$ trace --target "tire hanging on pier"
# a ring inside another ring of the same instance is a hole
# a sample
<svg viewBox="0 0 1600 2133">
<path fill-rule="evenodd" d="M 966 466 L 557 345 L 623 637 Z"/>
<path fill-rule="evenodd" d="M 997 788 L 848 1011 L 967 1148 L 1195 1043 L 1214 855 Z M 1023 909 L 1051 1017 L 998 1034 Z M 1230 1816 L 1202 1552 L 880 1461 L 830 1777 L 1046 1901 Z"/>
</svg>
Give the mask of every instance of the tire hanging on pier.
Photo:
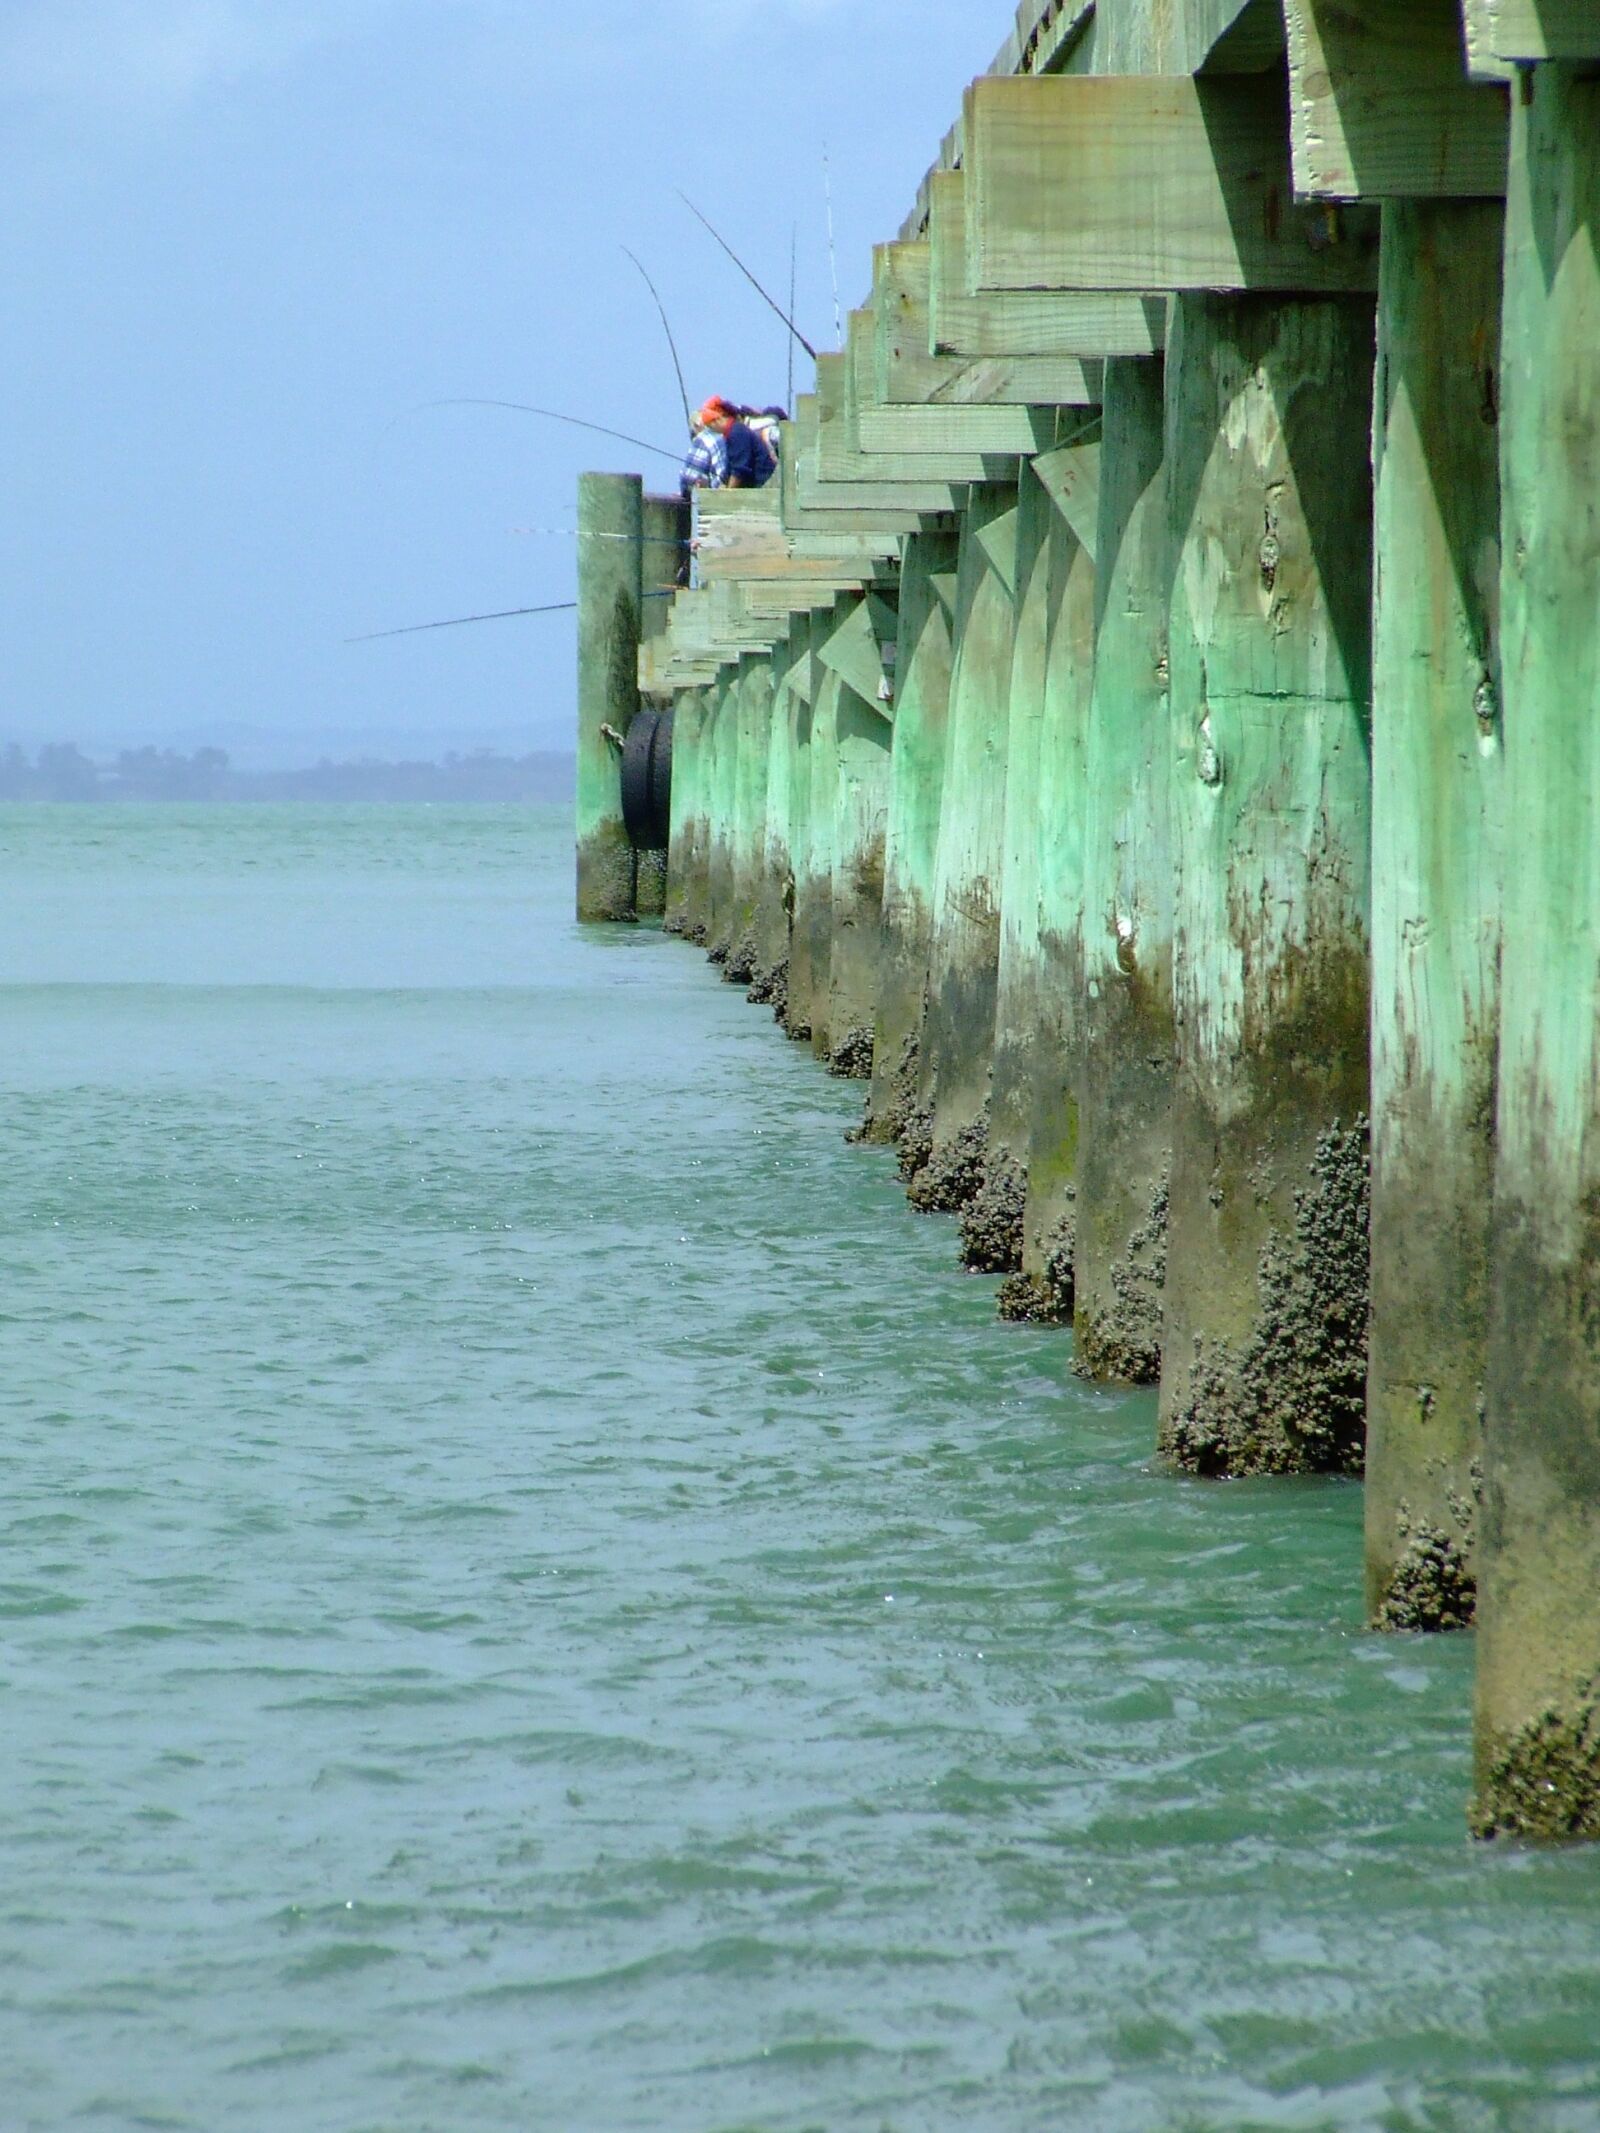
<svg viewBox="0 0 1600 2133">
<path fill-rule="evenodd" d="M 636 850 L 665 850 L 670 838 L 672 713 L 640 709 L 631 721 L 624 743 L 621 764 L 621 797 L 624 826 L 630 842 Z"/>
</svg>

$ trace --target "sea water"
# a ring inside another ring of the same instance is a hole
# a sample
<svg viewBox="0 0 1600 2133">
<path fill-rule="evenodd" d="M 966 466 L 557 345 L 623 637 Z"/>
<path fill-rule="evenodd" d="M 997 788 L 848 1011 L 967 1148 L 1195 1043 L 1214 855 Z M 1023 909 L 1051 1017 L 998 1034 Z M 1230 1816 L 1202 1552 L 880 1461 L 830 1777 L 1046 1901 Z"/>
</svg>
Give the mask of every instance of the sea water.
<svg viewBox="0 0 1600 2133">
<path fill-rule="evenodd" d="M 950 1224 L 908 1212 L 888 1156 L 844 1145 L 861 1092 L 828 1079 L 689 948 L 648 929 L 579 930 L 570 920 L 570 824 L 521 809 L 0 809 L 0 1444 L 0 2126 L 299 2133 L 1244 2133 L 1244 2129 L 1587 2133 L 1600 2126 L 1600 1852 L 1475 1848 L 1466 1837 L 1471 1640 L 1372 1637 L 1360 1626 L 1360 1489 L 1344 1482 L 1181 1482 L 1153 1462 L 1153 1399 L 1076 1383 L 1065 1336 L 997 1325 L 991 1284 L 958 1273 Z"/>
</svg>

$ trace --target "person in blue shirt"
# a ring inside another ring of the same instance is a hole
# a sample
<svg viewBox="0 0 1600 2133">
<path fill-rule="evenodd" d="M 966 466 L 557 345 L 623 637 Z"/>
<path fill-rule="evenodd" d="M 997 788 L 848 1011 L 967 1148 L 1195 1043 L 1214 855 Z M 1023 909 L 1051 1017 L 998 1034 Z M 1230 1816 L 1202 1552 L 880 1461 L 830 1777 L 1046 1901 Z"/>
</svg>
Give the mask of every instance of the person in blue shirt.
<svg viewBox="0 0 1600 2133">
<path fill-rule="evenodd" d="M 777 470 L 775 458 L 764 441 L 741 417 L 738 408 L 721 396 L 714 396 L 703 405 L 697 420 L 699 425 L 720 437 L 724 455 L 723 486 L 733 489 L 763 487 Z"/>
</svg>

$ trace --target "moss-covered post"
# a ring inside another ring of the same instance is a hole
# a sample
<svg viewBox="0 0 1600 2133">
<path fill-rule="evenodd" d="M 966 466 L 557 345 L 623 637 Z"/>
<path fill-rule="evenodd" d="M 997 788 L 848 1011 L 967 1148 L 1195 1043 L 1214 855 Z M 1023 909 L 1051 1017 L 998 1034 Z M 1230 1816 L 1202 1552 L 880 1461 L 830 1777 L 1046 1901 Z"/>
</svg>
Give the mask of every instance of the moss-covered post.
<svg viewBox="0 0 1600 2133">
<path fill-rule="evenodd" d="M 927 1127 L 902 1141 L 903 1168 L 927 1151 L 910 1178 L 909 1197 L 924 1210 L 960 1209 L 982 1186 L 986 1162 L 988 1088 L 995 1027 L 1011 665 L 1014 651 L 1017 490 L 1012 482 L 973 484 L 962 519 L 958 570 L 955 665 L 952 678 L 939 831 L 920 1097 L 929 1114 Z"/>
<path fill-rule="evenodd" d="M 873 1062 L 873 1036 L 882 948 L 881 916 L 892 732 L 885 706 L 867 699 L 842 678 L 836 708 L 837 785 L 832 890 L 828 1071 L 842 1078 L 870 1080 Z"/>
<path fill-rule="evenodd" d="M 675 492 L 669 495 L 643 495 L 641 515 L 642 599 L 640 629 L 641 646 L 665 637 L 670 616 L 670 596 L 678 584 L 681 564 L 686 560 L 690 510 L 686 499 Z M 669 857 L 668 849 L 639 851 L 636 858 L 635 909 L 638 917 L 664 916 L 667 908 Z M 673 739 L 677 716 L 672 712 Z"/>
<path fill-rule="evenodd" d="M 1008 727 L 1001 863 L 1000 928 L 986 1161 L 982 1187 L 963 1209 L 960 1226 L 962 1260 L 972 1271 L 1013 1274 L 1022 1268 L 1024 1216 L 1035 1087 L 1051 1068 L 1044 1041 L 1045 995 L 1040 953 L 1040 869 L 1047 814 L 1041 803 L 1042 748 L 1050 622 L 1050 528 L 1054 509 L 1038 474 L 1024 462 L 1017 489 L 1016 620 L 1007 710 Z M 1053 838 L 1062 827 L 1052 816 L 1047 827 Z"/>
<path fill-rule="evenodd" d="M 794 639 L 793 624 L 789 634 L 774 647 L 770 660 L 771 700 L 767 722 L 766 784 L 761 857 L 757 882 L 750 1001 L 779 1009 L 786 999 L 791 868 L 791 794 L 794 751 L 792 696 L 788 686 Z"/>
<path fill-rule="evenodd" d="M 689 936 L 697 920 L 702 888 L 698 880 L 695 837 L 701 765 L 702 690 L 682 687 L 675 693 L 665 931 Z"/>
<path fill-rule="evenodd" d="M 1039 817 L 1038 1033 L 1032 1066 L 1021 1273 L 1002 1287 L 999 1303 L 1005 1317 L 1065 1324 L 1071 1315 L 1073 1245 L 1078 1197 L 1083 1010 L 1082 957 L 1086 741 L 1094 663 L 1095 558 L 1052 497 L 1046 531 L 1046 660 L 1036 806 Z"/>
<path fill-rule="evenodd" d="M 813 654 L 813 682 L 807 731 L 808 789 L 806 850 L 803 870 L 797 866 L 791 976 L 791 1035 L 806 1031 L 814 1053 L 825 1060 L 831 1052 L 829 1005 L 831 978 L 833 859 L 837 812 L 838 758 L 837 739 L 838 695 L 842 684 L 836 672 L 822 666 Z M 826 613 L 813 617 L 813 636 L 829 627 Z"/>
<path fill-rule="evenodd" d="M 880 1142 L 898 1141 L 916 1101 L 922 1015 L 927 982 L 933 887 L 951 675 L 957 544 L 954 533 L 924 531 L 905 538 L 901 567 L 888 821 L 886 834 L 880 975 L 875 1021 L 873 1080 L 863 1138 Z"/>
<path fill-rule="evenodd" d="M 1492 202 L 1399 202 L 1384 206 L 1375 433 L 1371 1330 L 1367 1408 L 1366 1562 L 1368 1611 L 1382 1628 L 1452 1628 L 1472 1620 L 1476 1478 L 1487 1353 L 1496 1040 L 1498 1035 L 1503 738 L 1500 721 L 1498 387 L 1503 210 Z"/>
<path fill-rule="evenodd" d="M 590 473 L 578 478 L 578 607 L 577 880 L 576 909 L 579 920 L 631 921 L 635 915 L 635 856 L 623 825 L 619 753 L 605 729 L 624 737 L 639 704 L 638 669 L 642 595 L 643 488 L 638 476 Z"/>
<path fill-rule="evenodd" d="M 1083 970 L 1083 1061 L 1074 1272 L 1075 1362 L 1081 1374 L 1098 1379 L 1153 1384 L 1161 1368 L 1174 1042 L 1172 990 L 1173 850 L 1169 802 L 1171 751 L 1167 643 L 1171 564 L 1164 468 L 1164 370 L 1157 358 L 1116 360 L 1106 365 L 1097 536 L 1098 578 L 1095 671 L 1087 742 Z"/>
<path fill-rule="evenodd" d="M 720 962 L 726 956 L 733 905 L 733 843 L 737 782 L 738 669 L 733 665 L 723 665 L 707 696 L 707 739 L 705 788 L 706 882 L 705 945 L 709 959 Z"/>
<path fill-rule="evenodd" d="M 1173 303 L 1166 371 L 1169 506 L 1176 551 L 1169 645 L 1178 872 L 1173 953 L 1177 1049 L 1161 1402 L 1162 1446 L 1179 1465 L 1208 1474 L 1359 1468 L 1366 1380 L 1371 416 L 1375 309 L 1369 300 L 1182 295 Z"/>
<path fill-rule="evenodd" d="M 1541 1837 L 1600 1836 L 1600 258 L 1600 81 L 1548 63 L 1525 70 L 1514 87 L 1505 256 L 1502 398 L 1503 560 L 1502 652 L 1507 768 L 1503 980 L 1489 1369 L 1479 1561 L 1475 1828 Z"/>
<path fill-rule="evenodd" d="M 756 915 L 764 853 L 773 687 L 770 654 L 750 651 L 741 658 L 738 669 L 735 789 L 731 880 L 732 900 L 724 974 L 727 981 L 748 987 L 754 975 L 756 959 Z"/>
<path fill-rule="evenodd" d="M 789 743 L 789 874 L 783 886 L 787 939 L 781 983 L 775 983 L 772 1002 L 775 1015 L 786 1035 L 798 1042 L 809 1042 L 811 983 L 809 940 L 801 925 L 799 885 L 810 873 L 812 698 L 816 668 L 812 653 L 812 617 L 801 613 L 791 621 L 789 662 L 785 690 Z"/>
</svg>

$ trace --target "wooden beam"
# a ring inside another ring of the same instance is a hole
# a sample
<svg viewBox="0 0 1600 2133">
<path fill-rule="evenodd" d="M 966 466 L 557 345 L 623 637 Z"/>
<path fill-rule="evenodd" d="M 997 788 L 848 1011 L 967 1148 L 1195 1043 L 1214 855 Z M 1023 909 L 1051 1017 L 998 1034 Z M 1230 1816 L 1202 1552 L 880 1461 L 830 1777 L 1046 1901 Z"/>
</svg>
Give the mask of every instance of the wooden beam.
<svg viewBox="0 0 1600 2133">
<path fill-rule="evenodd" d="M 1475 74 L 1490 68 L 1545 60 L 1600 61 L 1600 10 L 1593 0 L 1464 0 L 1464 32 L 1469 64 Z"/>
<path fill-rule="evenodd" d="M 855 693 L 887 717 L 891 716 L 888 699 L 880 699 L 879 691 L 885 675 L 883 647 L 896 641 L 895 611 L 883 600 L 870 594 L 866 599 L 852 603 L 821 639 L 818 655 L 824 665 L 838 674 Z"/>
<path fill-rule="evenodd" d="M 1157 353 L 1165 343 L 1165 301 L 1122 291 L 1020 291 L 974 295 L 969 285 L 966 256 L 966 184 L 961 172 L 938 173 L 930 180 L 929 263 L 929 343 L 931 352 L 991 357 L 1047 353 L 1093 358 Z"/>
<path fill-rule="evenodd" d="M 884 453 L 1026 456 L 1055 444 L 1056 410 L 1023 406 L 941 405 L 870 406 L 862 411 L 857 425 L 861 450 L 867 458 Z"/>
<path fill-rule="evenodd" d="M 1098 436 L 1035 457 L 1033 467 L 1056 509 L 1060 512 L 1091 559 L 1096 555 L 1099 502 L 1100 441 Z"/>
<path fill-rule="evenodd" d="M 1077 406 L 1099 402 L 1100 368 L 1075 355 L 1045 353 L 988 357 L 931 353 L 930 287 L 931 265 L 927 243 L 881 245 L 874 248 L 875 398 L 885 404 Z"/>
<path fill-rule="evenodd" d="M 795 509 L 816 513 L 833 506 L 899 515 L 940 515 L 956 512 L 960 503 L 959 485 L 931 478 L 906 481 L 890 480 L 876 461 L 870 473 L 861 460 L 846 473 L 824 477 L 820 465 L 820 410 L 815 395 L 804 395 L 797 402 L 786 480 L 792 480 Z"/>
<path fill-rule="evenodd" d="M 1290 57 L 1292 158 L 1297 195 L 1317 199 L 1503 197 L 1510 111 L 1503 87 L 1473 85 L 1465 76 L 1458 0 L 1330 0 L 1284 0 Z"/>
<path fill-rule="evenodd" d="M 909 453 L 886 451 L 869 455 L 861 450 L 850 434 L 848 403 L 848 355 L 824 355 L 817 361 L 818 471 L 824 480 L 869 479 L 915 482 L 921 480 L 944 483 L 963 484 L 1005 476 L 1002 468 L 997 476 L 987 456 L 975 452 Z"/>
<path fill-rule="evenodd" d="M 975 289 L 1262 290 L 1324 295 L 1376 289 L 1377 217 L 1364 211 L 1293 204 L 1286 90 L 1276 77 L 1129 77 L 980 80 L 966 92 L 966 272 Z"/>
</svg>

